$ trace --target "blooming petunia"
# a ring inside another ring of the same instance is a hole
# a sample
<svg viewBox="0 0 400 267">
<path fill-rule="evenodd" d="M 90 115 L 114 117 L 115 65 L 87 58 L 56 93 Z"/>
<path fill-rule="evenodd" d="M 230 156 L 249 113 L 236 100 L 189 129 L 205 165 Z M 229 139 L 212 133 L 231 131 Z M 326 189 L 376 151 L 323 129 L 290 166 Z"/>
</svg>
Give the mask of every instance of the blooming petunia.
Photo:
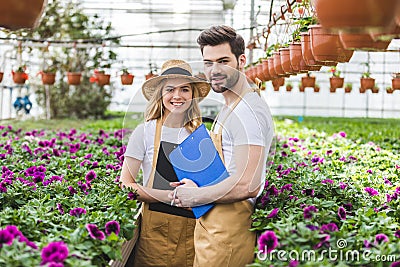
<svg viewBox="0 0 400 267">
<path fill-rule="evenodd" d="M 332 184 L 334 183 L 333 180 L 329 179 L 325 179 L 320 182 L 323 184 L 329 184 L 327 183 Z"/>
<path fill-rule="evenodd" d="M 371 244 L 368 240 L 364 240 L 363 243 L 365 248 L 371 248 Z"/>
<path fill-rule="evenodd" d="M 11 245 L 14 239 L 14 237 L 9 231 L 5 230 L 0 230 L 0 248 L 4 245 L 2 244 Z"/>
<path fill-rule="evenodd" d="M 334 232 L 339 230 L 336 224 L 334 223 L 327 223 L 329 224 L 325 224 L 321 226 L 320 231 L 323 232 Z"/>
<path fill-rule="evenodd" d="M 57 241 L 59 242 L 54 242 L 50 243 L 45 247 L 42 249 L 41 253 L 42 261 L 41 265 L 48 263 L 54 262 L 61 263 L 68 257 L 69 251 L 67 245 L 62 241 Z"/>
<path fill-rule="evenodd" d="M 394 237 L 400 238 L 400 229 L 396 231 L 394 235 L 396 236 Z"/>
<path fill-rule="evenodd" d="M 340 219 L 342 220 L 346 220 L 346 211 L 342 206 L 338 208 L 338 213 L 337 213 Z"/>
<path fill-rule="evenodd" d="M 312 214 L 313 212 L 317 212 L 318 211 L 316 207 L 311 205 L 312 206 L 305 207 L 303 210 L 303 215 L 305 219 L 310 219 L 312 218 Z"/>
<path fill-rule="evenodd" d="M 389 240 L 389 238 L 384 234 L 377 234 L 375 237 L 375 242 L 373 243 L 378 244 L 380 244 L 384 242 L 388 242 Z"/>
<path fill-rule="evenodd" d="M 400 261 L 396 261 L 398 262 L 394 262 L 389 266 L 392 267 L 400 267 Z"/>
<path fill-rule="evenodd" d="M 276 209 L 273 209 L 267 217 L 268 218 L 272 218 L 276 217 L 277 213 L 279 212 L 279 208 L 274 208 Z"/>
<path fill-rule="evenodd" d="M 136 200 L 138 195 L 137 193 L 132 192 L 128 192 L 128 194 L 127 198 L 130 200 Z"/>
<path fill-rule="evenodd" d="M 92 170 L 91 170 L 86 174 L 85 179 L 87 183 L 91 183 L 97 176 L 96 172 L 95 172 Z"/>
<path fill-rule="evenodd" d="M 85 226 L 88 231 L 90 236 L 94 239 L 103 240 L 105 239 L 105 234 L 101 231 L 98 228 L 95 224 L 86 224 L 86 226 Z"/>
<path fill-rule="evenodd" d="M 376 190 L 372 188 L 368 187 L 367 186 L 364 190 L 371 196 L 374 196 L 379 194 L 380 193 Z"/>
<path fill-rule="evenodd" d="M 69 214 L 72 216 L 79 217 L 83 214 L 86 214 L 86 210 L 83 208 L 77 207 L 79 208 L 75 208 L 69 211 L 71 212 Z"/>
<path fill-rule="evenodd" d="M 120 230 L 120 226 L 118 222 L 116 221 L 110 221 L 105 224 L 105 232 L 108 236 L 109 235 L 113 232 L 117 235 L 119 234 Z"/>
<path fill-rule="evenodd" d="M 260 237 L 258 241 L 259 249 L 261 251 L 264 253 L 269 253 L 273 250 L 278 246 L 278 239 L 275 234 L 274 231 L 265 231 Z"/>
<path fill-rule="evenodd" d="M 318 249 L 322 247 L 322 246 L 326 246 L 330 247 L 329 246 L 330 235 L 326 235 L 319 240 L 321 241 L 312 248 L 317 249 Z"/>
<path fill-rule="evenodd" d="M 318 226 L 310 225 L 306 225 L 306 227 L 312 231 L 320 230 L 319 229 L 319 227 Z"/>
<path fill-rule="evenodd" d="M 343 131 L 342 131 L 338 133 L 340 134 L 339 135 L 344 138 L 348 135 Z"/>
</svg>

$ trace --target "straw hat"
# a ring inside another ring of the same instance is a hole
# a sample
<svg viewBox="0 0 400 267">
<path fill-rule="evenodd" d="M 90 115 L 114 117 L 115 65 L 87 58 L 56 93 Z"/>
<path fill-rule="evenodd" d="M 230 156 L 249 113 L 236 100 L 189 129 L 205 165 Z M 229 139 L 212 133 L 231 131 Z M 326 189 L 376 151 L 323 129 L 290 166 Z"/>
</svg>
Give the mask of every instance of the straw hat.
<svg viewBox="0 0 400 267">
<path fill-rule="evenodd" d="M 187 79 L 189 83 L 190 83 L 198 89 L 200 98 L 200 102 L 204 97 L 206 97 L 210 90 L 210 86 L 208 82 L 203 79 L 197 77 L 192 75 L 192 70 L 189 64 L 182 60 L 167 60 L 162 66 L 161 71 L 161 75 L 150 79 L 144 82 L 142 86 L 142 92 L 146 99 L 149 100 L 151 99 L 154 93 L 160 89 L 161 83 L 160 83 L 163 79 L 172 78 L 182 78 Z"/>
</svg>

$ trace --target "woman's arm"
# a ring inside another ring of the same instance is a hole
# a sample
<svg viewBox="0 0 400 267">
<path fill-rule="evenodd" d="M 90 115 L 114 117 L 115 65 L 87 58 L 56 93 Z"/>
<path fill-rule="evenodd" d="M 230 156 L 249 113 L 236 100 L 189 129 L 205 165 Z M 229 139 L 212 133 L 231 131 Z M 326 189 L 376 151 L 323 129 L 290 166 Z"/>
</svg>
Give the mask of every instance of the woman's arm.
<svg viewBox="0 0 400 267">
<path fill-rule="evenodd" d="M 123 186 L 136 190 L 138 194 L 138 200 L 148 203 L 161 202 L 170 204 L 170 199 L 169 201 L 168 194 L 173 191 L 167 190 L 161 190 L 149 188 L 143 186 L 136 183 L 135 179 L 139 171 L 142 161 L 131 157 L 125 157 L 122 168 L 120 182 L 121 180 Z"/>
</svg>

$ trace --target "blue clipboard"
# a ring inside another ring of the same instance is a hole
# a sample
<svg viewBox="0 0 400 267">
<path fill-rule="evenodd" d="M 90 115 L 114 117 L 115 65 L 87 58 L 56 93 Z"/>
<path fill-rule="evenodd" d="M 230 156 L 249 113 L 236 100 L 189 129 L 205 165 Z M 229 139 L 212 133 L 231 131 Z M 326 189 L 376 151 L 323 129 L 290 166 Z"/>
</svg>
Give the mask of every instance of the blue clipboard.
<svg viewBox="0 0 400 267">
<path fill-rule="evenodd" d="M 179 145 L 170 153 L 169 158 L 179 181 L 185 178 L 192 180 L 200 187 L 219 183 L 220 182 L 229 176 L 229 175 L 210 137 L 204 124 L 202 124 Z M 207 204 L 201 206 L 193 207 L 192 210 L 196 218 L 199 218 L 209 211 L 215 204 Z"/>
</svg>

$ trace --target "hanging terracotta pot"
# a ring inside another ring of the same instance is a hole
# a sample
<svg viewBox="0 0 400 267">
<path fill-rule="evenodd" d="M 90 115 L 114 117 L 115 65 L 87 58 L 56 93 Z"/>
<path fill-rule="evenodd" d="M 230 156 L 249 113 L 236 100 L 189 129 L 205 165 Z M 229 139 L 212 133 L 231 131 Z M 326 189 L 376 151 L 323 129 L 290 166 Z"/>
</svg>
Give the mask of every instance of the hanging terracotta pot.
<svg viewBox="0 0 400 267">
<path fill-rule="evenodd" d="M 158 76 L 158 75 L 151 72 L 149 72 L 149 73 L 145 75 L 145 79 L 147 80 L 152 78 Z"/>
<path fill-rule="evenodd" d="M 280 54 L 279 52 L 275 52 L 273 53 L 274 63 L 274 68 L 276 72 L 278 75 L 279 76 L 285 76 L 286 74 L 282 67 L 281 63 L 281 59 Z"/>
<path fill-rule="evenodd" d="M 252 65 L 250 66 L 249 66 L 247 75 L 248 79 L 252 82 L 254 82 L 256 77 L 256 68 Z"/>
<path fill-rule="evenodd" d="M 347 49 L 355 50 L 374 51 L 385 51 L 389 45 L 391 41 L 382 41 L 378 40 L 374 41 L 372 37 L 369 33 L 360 33 L 356 34 L 350 33 L 340 33 L 339 36 L 344 48 Z"/>
<path fill-rule="evenodd" d="M 12 72 L 12 76 L 14 83 L 19 84 L 25 84 L 26 80 L 28 79 L 28 75 L 24 72 Z"/>
<path fill-rule="evenodd" d="M 360 85 L 361 87 L 359 88 L 364 90 L 364 93 L 366 89 L 372 89 L 375 85 L 375 79 L 373 78 L 361 78 L 360 81 Z"/>
<path fill-rule="evenodd" d="M 291 92 L 293 88 L 294 87 L 290 84 L 287 84 L 286 87 L 286 91 Z"/>
<path fill-rule="evenodd" d="M 341 88 L 343 87 L 344 83 L 344 78 L 342 77 L 330 77 L 330 88 L 334 89 Z"/>
<path fill-rule="evenodd" d="M 2 72 L 0 72 L 0 83 L 3 79 L 4 73 Z"/>
<path fill-rule="evenodd" d="M 315 86 L 316 77 L 312 76 L 305 76 L 301 78 L 301 87 L 306 88 L 306 87 L 310 87 L 314 88 Z"/>
<path fill-rule="evenodd" d="M 345 49 L 342 44 L 340 40 L 339 34 L 337 34 L 330 32 L 325 29 L 320 25 L 311 25 L 310 28 L 311 45 L 312 53 L 316 61 L 320 61 L 329 62 L 333 64 L 337 62 L 348 62 L 351 58 L 354 51 Z"/>
<path fill-rule="evenodd" d="M 367 33 L 371 31 L 377 32 L 381 32 L 390 27 L 394 27 L 393 23 L 396 13 L 397 6 L 399 5 L 399 1 L 395 0 L 366 0 L 362 1 L 358 0 L 314 0 L 312 2 L 315 8 L 318 20 L 322 26 L 328 29 L 340 31 Z"/>
<path fill-rule="evenodd" d="M 81 72 L 67 72 L 67 78 L 68 84 L 73 85 L 79 85 L 81 82 L 81 76 L 82 76 Z"/>
<path fill-rule="evenodd" d="M 271 78 L 274 79 L 278 77 L 278 76 L 275 70 L 274 65 L 274 59 L 273 57 L 269 57 L 268 60 L 268 67 Z"/>
<path fill-rule="evenodd" d="M 382 33 L 370 33 L 371 36 L 373 40 L 389 41 L 389 43 L 392 39 L 399 38 L 400 38 L 400 25 L 397 25 L 392 29 L 387 30 Z"/>
<path fill-rule="evenodd" d="M 37 26 L 39 22 L 41 16 L 47 3 L 47 0 L 20 0 L 16 1 L 2 1 L 0 11 L 0 26 L 7 28 L 11 30 L 17 30 L 23 28 L 33 28 Z"/>
<path fill-rule="evenodd" d="M 387 89 L 386 87 L 386 91 L 388 94 L 392 94 L 395 90 L 395 89 L 388 87 Z"/>
<path fill-rule="evenodd" d="M 316 61 L 312 53 L 311 46 L 310 34 L 309 31 L 307 32 L 301 33 L 301 41 L 302 55 L 305 62 L 309 67 L 313 67 L 310 69 L 313 71 L 319 71 L 321 67 L 325 65 L 325 66 L 329 65 L 329 62 Z"/>
<path fill-rule="evenodd" d="M 130 85 L 132 84 L 134 79 L 134 75 L 130 74 L 123 74 L 120 76 L 121 80 L 121 84 L 124 85 Z"/>
<path fill-rule="evenodd" d="M 262 63 L 258 63 L 256 66 L 256 77 L 260 79 L 261 81 L 265 82 L 267 79 L 267 77 L 265 77 L 263 69 Z"/>
<path fill-rule="evenodd" d="M 344 89 L 345 89 L 345 93 L 351 93 L 352 89 L 352 85 L 350 84 L 348 85 L 346 85 Z"/>
<path fill-rule="evenodd" d="M 288 48 L 283 48 L 279 49 L 281 65 L 283 70 L 285 73 L 290 75 L 292 74 L 296 74 L 292 68 L 290 61 L 290 49 Z"/>
<path fill-rule="evenodd" d="M 56 75 L 55 73 L 48 73 L 43 72 L 39 73 L 41 74 L 42 83 L 45 85 L 53 85 L 55 83 L 55 79 Z"/>
<path fill-rule="evenodd" d="M 268 60 L 266 59 L 262 59 L 262 69 L 264 73 L 264 77 L 266 78 L 266 81 L 268 81 L 272 79 L 270 74 L 269 71 L 268 64 Z"/>
<path fill-rule="evenodd" d="M 300 62 L 302 59 L 301 47 L 301 43 L 299 42 L 295 42 L 290 44 L 289 43 L 289 48 L 290 60 L 292 68 L 295 72 L 301 72 L 300 67 Z"/>
<path fill-rule="evenodd" d="M 379 93 L 379 88 L 374 86 L 371 90 L 373 94 L 374 93 Z"/>
<path fill-rule="evenodd" d="M 94 75 L 90 77 L 90 82 L 95 82 L 100 86 L 109 85 L 110 83 L 110 74 L 107 74 L 102 71 L 96 71 L 95 69 L 94 74 Z"/>
<path fill-rule="evenodd" d="M 317 93 L 321 92 L 320 91 L 320 87 L 319 86 L 315 86 L 314 88 L 314 92 Z"/>
<path fill-rule="evenodd" d="M 274 91 L 279 91 L 279 87 L 283 86 L 285 82 L 285 78 L 283 77 L 278 77 L 280 78 L 273 79 L 272 82 L 273 88 L 274 86 Z"/>
<path fill-rule="evenodd" d="M 392 81 L 392 89 L 397 90 L 395 89 L 400 90 L 400 78 L 393 78 Z"/>
</svg>

